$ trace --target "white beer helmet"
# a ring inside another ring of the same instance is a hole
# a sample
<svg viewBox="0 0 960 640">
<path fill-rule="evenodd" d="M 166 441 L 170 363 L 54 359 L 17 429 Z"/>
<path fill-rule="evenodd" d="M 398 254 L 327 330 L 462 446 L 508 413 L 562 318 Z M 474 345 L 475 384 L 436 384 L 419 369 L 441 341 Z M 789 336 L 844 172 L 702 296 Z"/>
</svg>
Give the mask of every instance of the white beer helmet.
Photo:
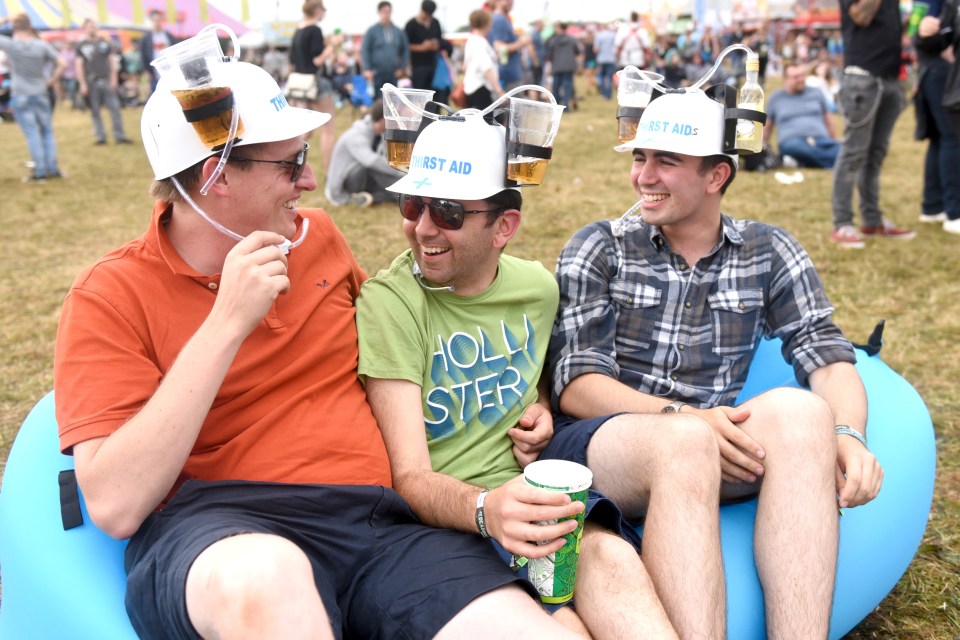
<svg viewBox="0 0 960 640">
<path fill-rule="evenodd" d="M 233 143 L 235 147 L 259 143 L 287 140 L 310 132 L 329 121 L 330 114 L 289 106 L 277 82 L 265 71 L 256 65 L 232 61 L 224 63 L 218 70 L 219 78 L 232 89 L 243 125 L 243 134 Z M 171 92 L 172 83 L 162 76 L 156 90 L 145 105 L 141 120 L 141 132 L 144 146 L 156 180 L 168 178 L 206 158 L 220 154 L 220 150 L 212 150 L 203 143 L 187 120 L 179 103 Z"/>
<path fill-rule="evenodd" d="M 724 105 L 699 90 L 687 90 L 683 92 L 666 93 L 651 100 L 642 114 L 635 138 L 613 148 L 620 153 L 639 149 L 650 149 L 700 157 L 724 155 L 730 158 L 736 167 L 738 155 L 735 151 L 727 152 L 724 138 L 727 122 Z"/>
<path fill-rule="evenodd" d="M 506 141 L 504 127 L 487 121 L 478 113 L 461 112 L 454 116 L 438 118 L 421 131 L 414 144 L 408 173 L 386 189 L 393 192 L 432 198 L 444 198 L 460 200 L 483 200 L 508 188 L 515 188 L 505 182 Z"/>
</svg>

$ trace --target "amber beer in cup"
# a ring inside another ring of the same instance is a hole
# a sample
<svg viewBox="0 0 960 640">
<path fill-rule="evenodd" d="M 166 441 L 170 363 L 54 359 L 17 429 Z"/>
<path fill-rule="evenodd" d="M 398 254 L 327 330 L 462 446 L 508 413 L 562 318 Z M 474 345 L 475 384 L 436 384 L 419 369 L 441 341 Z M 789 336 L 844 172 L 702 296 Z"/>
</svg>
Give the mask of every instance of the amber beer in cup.
<svg viewBox="0 0 960 640">
<path fill-rule="evenodd" d="M 389 132 L 384 135 L 387 145 L 387 159 L 390 166 L 401 171 L 407 171 L 411 160 L 415 137 L 411 135 L 394 135 L 391 131 L 416 132 L 420 126 L 426 104 L 431 100 L 434 94 L 433 90 L 403 89 L 387 84 L 382 87 L 382 95 L 386 128 Z"/>
<path fill-rule="evenodd" d="M 537 185 L 541 185 L 544 179 L 548 162 L 546 159 L 520 159 L 514 160 L 512 159 L 508 161 L 507 170 L 507 178 L 522 184 Z"/>
<path fill-rule="evenodd" d="M 622 144 L 635 139 L 642 112 L 651 100 L 654 88 L 654 83 L 663 81 L 664 77 L 660 74 L 647 71 L 640 72 L 636 67 L 628 67 L 617 72 L 618 84 L 618 104 L 621 108 L 618 112 L 618 139 Z"/>
<path fill-rule="evenodd" d="M 391 140 L 387 139 L 387 161 L 393 168 L 404 171 L 408 170 L 411 160 L 414 142 L 410 142 L 397 140 Z"/>
<path fill-rule="evenodd" d="M 510 113 L 509 142 L 529 145 L 545 148 L 551 147 L 557 132 L 564 107 L 553 103 L 510 97 Z M 506 177 L 522 185 L 540 185 L 544 181 L 548 159 L 508 153 Z"/>
<path fill-rule="evenodd" d="M 206 86 L 197 88 L 181 89 L 176 89 L 172 91 L 188 119 L 205 146 L 211 149 L 221 147 L 227 143 L 229 139 L 233 109 L 232 91 L 229 87 L 219 86 Z M 205 108 L 212 114 L 199 119 L 191 118 L 191 113 L 195 113 Z M 240 137 L 244 131 L 242 121 L 238 121 L 236 137 Z"/>
</svg>

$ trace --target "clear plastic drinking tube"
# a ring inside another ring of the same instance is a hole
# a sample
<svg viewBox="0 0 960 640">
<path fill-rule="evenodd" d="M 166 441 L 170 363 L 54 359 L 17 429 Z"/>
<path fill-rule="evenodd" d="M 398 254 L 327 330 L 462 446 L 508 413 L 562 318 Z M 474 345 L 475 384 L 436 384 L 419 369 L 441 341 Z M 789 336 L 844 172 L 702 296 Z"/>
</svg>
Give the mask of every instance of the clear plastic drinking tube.
<svg viewBox="0 0 960 640">
<path fill-rule="evenodd" d="M 547 96 L 549 102 L 553 105 L 557 104 L 556 100 L 552 93 L 542 86 L 532 85 L 522 85 L 515 88 L 506 93 L 495 101 L 490 105 L 481 111 L 476 109 L 468 108 L 457 110 L 452 108 L 448 105 L 444 105 L 450 113 L 468 114 L 473 113 L 478 113 L 481 115 L 486 115 L 502 104 L 512 96 L 527 91 L 537 91 Z M 405 105 L 414 110 L 421 112 L 423 116 L 435 120 L 442 116 L 439 114 L 433 113 L 423 109 L 412 102 L 401 92 L 398 92 L 398 97 Z M 382 90 L 394 90 L 397 88 L 393 85 L 388 83 L 383 86 Z M 385 109 L 393 109 L 392 105 L 385 104 Z M 394 111 L 391 116 L 396 117 L 399 115 Z"/>
</svg>

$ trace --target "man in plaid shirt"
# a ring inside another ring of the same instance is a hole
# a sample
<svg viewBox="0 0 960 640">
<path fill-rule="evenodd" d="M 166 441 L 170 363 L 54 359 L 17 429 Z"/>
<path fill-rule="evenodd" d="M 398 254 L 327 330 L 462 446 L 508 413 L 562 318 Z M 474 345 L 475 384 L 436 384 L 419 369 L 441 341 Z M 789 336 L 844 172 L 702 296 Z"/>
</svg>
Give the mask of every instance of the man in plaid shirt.
<svg viewBox="0 0 960 640">
<path fill-rule="evenodd" d="M 636 138 L 616 148 L 634 154 L 630 180 L 640 202 L 619 220 L 592 223 L 577 233 L 561 253 L 557 267 L 561 303 L 551 344 L 554 409 L 559 411 L 553 439 L 541 456 L 571 459 L 586 463 L 594 471 L 594 487 L 615 501 L 629 517 L 645 517 L 643 559 L 680 637 L 722 637 L 725 629 L 723 571 L 719 547 L 718 501 L 759 495 L 755 537 L 755 559 L 765 596 L 768 636 L 780 638 L 827 637 L 835 572 L 838 532 L 837 507 L 853 507 L 870 501 L 878 494 L 884 473 L 865 444 L 866 394 L 855 368 L 854 350 L 829 318 L 833 310 L 807 253 L 787 231 L 766 224 L 734 220 L 721 213 L 721 199 L 737 168 L 736 156 L 723 151 L 724 107 L 698 90 L 656 97 L 643 113 Z M 777 388 L 734 407 L 757 343 L 762 336 L 778 336 L 799 381 L 813 391 Z"/>
</svg>

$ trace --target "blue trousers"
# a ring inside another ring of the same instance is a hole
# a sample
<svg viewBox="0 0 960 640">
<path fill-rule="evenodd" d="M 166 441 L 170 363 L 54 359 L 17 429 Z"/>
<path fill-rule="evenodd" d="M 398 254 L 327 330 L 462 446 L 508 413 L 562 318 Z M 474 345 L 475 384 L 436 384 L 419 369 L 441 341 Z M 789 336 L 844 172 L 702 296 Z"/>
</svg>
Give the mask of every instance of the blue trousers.
<svg viewBox="0 0 960 640">
<path fill-rule="evenodd" d="M 824 168 L 833 168 L 840 150 L 841 142 L 828 137 L 794 137 L 777 142 L 781 158 L 787 154 L 795 159 L 801 167 Z"/>
<path fill-rule="evenodd" d="M 28 96 L 14 96 L 11 100 L 11 105 L 15 118 L 23 133 L 34 165 L 33 174 L 37 177 L 43 177 L 58 174 L 59 170 L 57 156 L 57 148 L 52 129 L 52 111 L 50 101 L 45 93 L 40 95 Z"/>
<path fill-rule="evenodd" d="M 955 133 L 947 120 L 942 103 L 947 76 L 951 65 L 945 61 L 939 60 L 924 75 L 919 90 L 926 104 L 929 139 L 925 160 L 922 207 L 922 213 L 929 214 L 945 212 L 950 220 L 960 219 L 960 144 Z"/>
</svg>

